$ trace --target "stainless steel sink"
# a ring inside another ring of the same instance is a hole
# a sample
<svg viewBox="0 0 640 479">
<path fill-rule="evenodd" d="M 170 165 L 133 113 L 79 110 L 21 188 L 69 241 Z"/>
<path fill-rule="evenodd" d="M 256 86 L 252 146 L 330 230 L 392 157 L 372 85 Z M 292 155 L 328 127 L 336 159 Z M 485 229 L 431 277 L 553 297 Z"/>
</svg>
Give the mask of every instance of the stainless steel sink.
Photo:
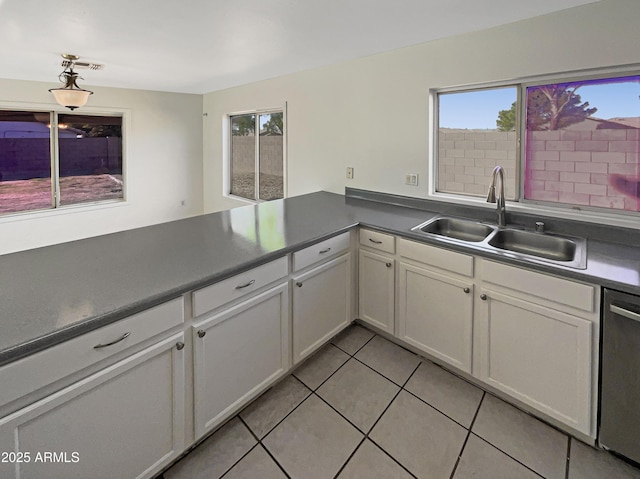
<svg viewBox="0 0 640 479">
<path fill-rule="evenodd" d="M 487 241 L 488 245 L 499 249 L 548 260 L 556 263 L 574 267 L 584 267 L 586 239 L 582 238 L 561 236 L 513 229 L 500 229 Z"/>
<path fill-rule="evenodd" d="M 414 227 L 412 230 L 446 237 L 469 242 L 481 242 L 491 234 L 497 228 L 471 220 L 447 217 L 436 217 L 428 222 Z"/>
<path fill-rule="evenodd" d="M 550 263 L 573 268 L 582 269 L 586 268 L 586 242 L 584 238 L 523 230 L 509 227 L 505 228 L 468 219 L 438 216 L 426 222 L 414 227 L 412 231 L 426 234 L 437 240 L 448 242 L 452 240 L 460 244 L 465 244 L 476 250 L 490 251 L 503 256 L 522 259 L 534 262 Z"/>
</svg>

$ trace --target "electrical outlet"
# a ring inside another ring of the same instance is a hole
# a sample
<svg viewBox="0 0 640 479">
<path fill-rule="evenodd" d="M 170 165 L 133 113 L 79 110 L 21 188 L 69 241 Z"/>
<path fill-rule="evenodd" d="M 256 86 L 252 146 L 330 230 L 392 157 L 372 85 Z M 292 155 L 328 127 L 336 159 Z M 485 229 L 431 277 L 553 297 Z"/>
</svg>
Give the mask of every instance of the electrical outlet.
<svg viewBox="0 0 640 479">
<path fill-rule="evenodd" d="M 353 179 L 354 177 L 354 168 L 352 167 L 347 167 L 346 170 L 346 178 L 349 179 Z"/>
<path fill-rule="evenodd" d="M 407 185 L 414 186 L 418 186 L 418 174 L 412 173 L 407 173 L 405 177 L 405 184 Z"/>
</svg>

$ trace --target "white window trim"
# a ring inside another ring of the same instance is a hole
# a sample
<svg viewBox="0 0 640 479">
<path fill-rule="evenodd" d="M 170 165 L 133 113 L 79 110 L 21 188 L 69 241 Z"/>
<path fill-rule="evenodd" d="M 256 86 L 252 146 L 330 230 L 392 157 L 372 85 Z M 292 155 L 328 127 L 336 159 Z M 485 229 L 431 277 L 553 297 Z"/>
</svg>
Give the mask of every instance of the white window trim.
<svg viewBox="0 0 640 479">
<path fill-rule="evenodd" d="M 563 72 L 477 84 L 469 84 L 429 89 L 428 113 L 431 124 L 428 133 L 429 148 L 428 155 L 428 183 L 426 199 L 455 204 L 484 208 L 495 211 L 495 205 L 486 202 L 483 198 L 437 192 L 437 163 L 438 147 L 437 143 L 438 117 L 438 93 L 471 91 L 482 89 L 514 86 L 518 87 L 518 103 L 522 104 L 526 87 L 549 83 L 554 83 L 615 76 L 629 76 L 640 75 L 640 64 L 625 65 L 567 72 Z M 633 212 L 618 210 L 584 209 L 577 206 L 559 204 L 555 205 L 521 198 L 521 201 L 506 201 L 506 210 L 526 214 L 535 215 L 636 229 L 640 229 L 640 212 Z M 524 141 L 520 141 L 518 147 L 518 183 L 516 187 L 517 194 L 521 197 L 521 192 L 523 169 Z M 519 119 L 521 125 L 525 120 L 525 110 L 521 108 Z"/>
<path fill-rule="evenodd" d="M 236 111 L 231 113 L 224 114 L 222 123 L 223 151 L 222 173 L 223 177 L 222 186 L 222 193 L 223 197 L 248 204 L 258 204 L 267 201 L 262 199 L 254 200 L 231 194 L 231 138 L 230 119 L 234 116 L 251 114 L 260 115 L 260 114 L 282 112 L 283 114 L 283 156 L 282 160 L 283 168 L 283 198 L 288 198 L 288 170 L 287 165 L 288 135 L 287 112 L 287 102 L 284 102 L 282 105 L 268 108 Z M 256 172 L 259 172 L 259 148 L 256 148 L 256 158 L 255 162 Z"/>
<path fill-rule="evenodd" d="M 67 114 L 111 116 L 120 116 L 122 120 L 122 154 L 123 198 L 116 200 L 106 200 L 65 205 L 45 209 L 31 210 L 0 214 L 0 224 L 26 220 L 99 210 L 109 208 L 129 206 L 128 195 L 129 174 L 128 165 L 128 140 L 131 121 L 131 110 L 126 108 L 108 107 L 83 107 L 81 111 L 72 112 L 59 104 L 6 101 L 0 100 L 0 109 L 20 111 L 53 112 L 56 116 L 60 114 Z M 52 131 L 52 138 L 50 142 L 52 166 L 52 175 L 59 167 L 57 141 Z M 59 184 L 55 184 L 55 193 L 52 187 L 52 195 L 59 191 Z M 60 181 L 56 175 L 56 182 Z M 54 173 L 58 175 L 58 171 Z"/>
</svg>

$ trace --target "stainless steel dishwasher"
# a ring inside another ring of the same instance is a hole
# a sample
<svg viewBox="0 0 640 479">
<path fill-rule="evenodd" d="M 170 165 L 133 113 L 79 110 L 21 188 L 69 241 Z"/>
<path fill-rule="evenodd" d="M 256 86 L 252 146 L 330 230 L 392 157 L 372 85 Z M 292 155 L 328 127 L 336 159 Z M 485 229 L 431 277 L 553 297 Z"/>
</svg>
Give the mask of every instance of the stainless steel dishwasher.
<svg viewBox="0 0 640 479">
<path fill-rule="evenodd" d="M 622 455 L 640 464 L 640 297 L 615 291 L 605 289 L 604 302 L 601 379 L 599 444 L 605 448 Z"/>
</svg>

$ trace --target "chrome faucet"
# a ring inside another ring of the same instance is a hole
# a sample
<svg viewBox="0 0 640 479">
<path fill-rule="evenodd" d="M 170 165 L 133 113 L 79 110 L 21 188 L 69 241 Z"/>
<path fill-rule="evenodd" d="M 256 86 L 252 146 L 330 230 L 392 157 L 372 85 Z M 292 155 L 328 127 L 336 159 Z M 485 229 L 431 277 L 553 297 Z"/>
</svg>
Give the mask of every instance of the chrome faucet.
<svg viewBox="0 0 640 479">
<path fill-rule="evenodd" d="M 490 203 L 496 203 L 497 207 L 498 226 L 502 227 L 506 226 L 506 212 L 504 194 L 504 171 L 502 167 L 498 165 L 493 170 L 488 193 L 486 201 Z M 499 182 L 500 188 L 496 199 L 496 177 L 499 177 Z"/>
</svg>

